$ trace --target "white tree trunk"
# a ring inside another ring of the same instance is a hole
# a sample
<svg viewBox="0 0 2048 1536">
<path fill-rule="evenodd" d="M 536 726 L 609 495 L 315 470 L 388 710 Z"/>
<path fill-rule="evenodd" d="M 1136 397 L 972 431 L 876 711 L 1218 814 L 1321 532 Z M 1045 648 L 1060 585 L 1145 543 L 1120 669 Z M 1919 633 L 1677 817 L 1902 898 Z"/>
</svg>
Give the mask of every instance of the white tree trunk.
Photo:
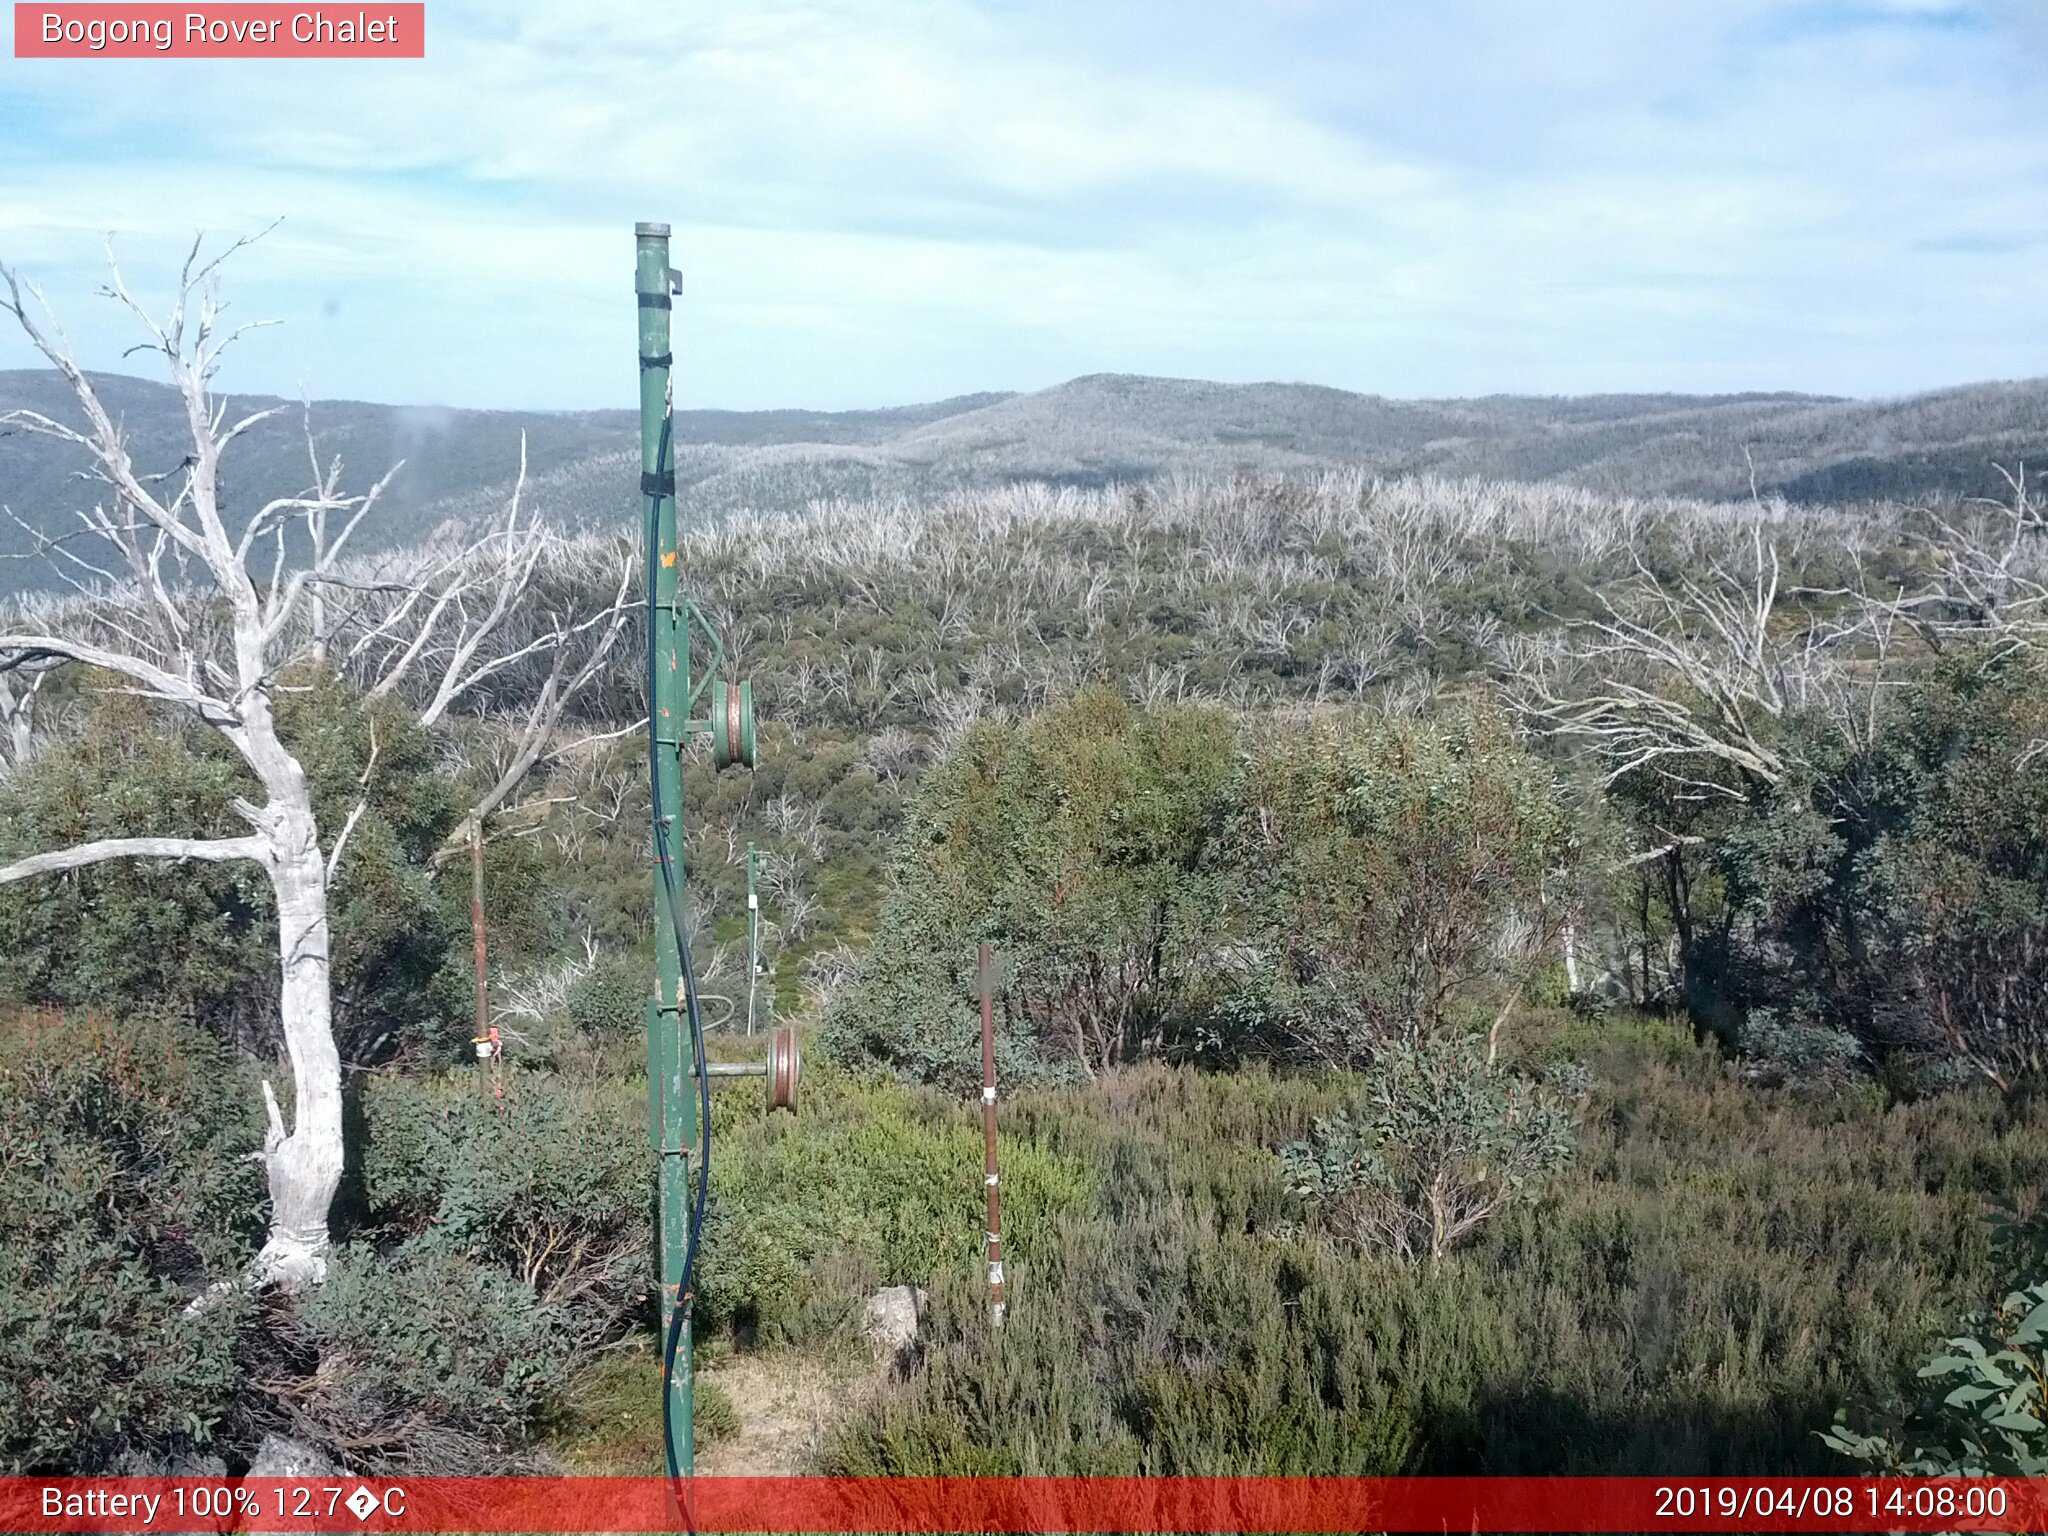
<svg viewBox="0 0 2048 1536">
<path fill-rule="evenodd" d="M 0 773 L 16 771 L 27 763 L 34 749 L 34 708 L 41 681 L 40 677 L 18 681 L 0 673 L 0 725 L 4 725 L 5 746 L 0 748 Z"/>
<path fill-rule="evenodd" d="M 324 1280 L 329 1211 L 343 1172 L 341 1071 L 331 1016 L 328 874 L 303 768 L 276 737 L 265 696 L 258 690 L 246 706 L 247 725 L 239 745 L 269 792 L 269 804 L 244 811 L 269 844 L 264 861 L 276 902 L 281 973 L 280 1026 L 293 1081 L 292 1117 L 289 1131 L 267 1081 L 264 1085 L 268 1126 L 262 1156 L 268 1178 L 272 1214 L 267 1241 L 252 1266 L 251 1281 L 301 1291 Z"/>
<path fill-rule="evenodd" d="M 309 810 L 285 816 L 286 836 L 269 870 L 277 904 L 282 970 L 280 1021 L 294 1085 L 293 1121 L 288 1135 L 266 1082 L 265 1090 L 271 1122 L 263 1153 L 272 1205 L 268 1238 L 253 1267 L 253 1280 L 299 1291 L 324 1279 L 329 1213 L 343 1170 L 341 1072 L 331 1021 L 326 873 Z"/>
</svg>

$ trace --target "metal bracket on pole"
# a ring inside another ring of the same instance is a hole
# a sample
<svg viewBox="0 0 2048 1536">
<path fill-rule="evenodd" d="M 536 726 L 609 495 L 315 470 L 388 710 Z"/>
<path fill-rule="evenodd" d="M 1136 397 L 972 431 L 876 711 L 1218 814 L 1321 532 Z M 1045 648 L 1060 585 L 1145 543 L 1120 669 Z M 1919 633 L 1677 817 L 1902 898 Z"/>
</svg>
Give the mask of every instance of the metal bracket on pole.
<svg viewBox="0 0 2048 1536">
<path fill-rule="evenodd" d="M 715 1062 L 707 1064 L 707 1075 L 713 1079 L 728 1078 L 761 1077 L 766 1079 L 765 1109 L 795 1111 L 802 1070 L 801 1056 L 794 1029 L 784 1026 L 773 1029 L 770 1039 L 770 1056 L 764 1061 L 737 1063 Z"/>
</svg>

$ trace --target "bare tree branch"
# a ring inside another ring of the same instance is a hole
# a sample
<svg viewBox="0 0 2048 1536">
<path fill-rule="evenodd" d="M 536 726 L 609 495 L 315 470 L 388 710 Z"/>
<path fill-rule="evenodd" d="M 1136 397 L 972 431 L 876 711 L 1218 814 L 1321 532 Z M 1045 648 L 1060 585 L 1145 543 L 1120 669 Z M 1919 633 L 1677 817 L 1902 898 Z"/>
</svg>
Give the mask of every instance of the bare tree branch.
<svg viewBox="0 0 2048 1536">
<path fill-rule="evenodd" d="M 1602 616 L 1577 625 L 1559 652 L 1539 657 L 1525 648 L 1510 654 L 1511 696 L 1526 719 L 1550 734 L 1582 742 L 1606 760 L 1608 784 L 1645 770 L 1658 773 L 1687 798 L 1748 798 L 1756 789 L 1777 787 L 1788 775 L 1776 726 L 1791 709 L 1813 701 L 1835 668 L 1831 651 L 1849 631 L 1812 628 L 1788 636 L 1773 624 L 1781 580 L 1777 551 L 1753 525 L 1746 569 L 1716 562 L 1702 582 L 1683 576 L 1673 587 L 1660 582 L 1636 556 L 1636 579 L 1616 599 L 1604 591 L 1594 594 Z M 1734 783 L 1702 778 L 1695 767 L 1706 761 L 1735 770 Z"/>
<path fill-rule="evenodd" d="M 380 749 L 380 744 L 376 721 L 373 715 L 370 720 L 370 748 L 365 765 L 359 778 L 359 788 L 362 792 L 348 815 L 328 858 L 326 869 L 329 886 L 333 884 L 343 851 L 354 829 L 367 807 L 367 792 Z"/>
<path fill-rule="evenodd" d="M 121 859 L 140 858 L 215 861 L 246 859 L 263 861 L 269 853 L 269 843 L 259 836 L 232 838 L 200 839 L 169 837 L 143 837 L 106 839 L 27 857 L 0 869 L 0 884 Z"/>
</svg>

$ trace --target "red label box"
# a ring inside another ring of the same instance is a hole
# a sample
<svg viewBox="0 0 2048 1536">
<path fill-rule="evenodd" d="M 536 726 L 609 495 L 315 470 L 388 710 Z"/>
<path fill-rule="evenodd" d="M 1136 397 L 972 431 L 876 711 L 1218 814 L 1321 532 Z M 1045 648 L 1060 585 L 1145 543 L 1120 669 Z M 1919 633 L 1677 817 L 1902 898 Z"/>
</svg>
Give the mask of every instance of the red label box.
<svg viewBox="0 0 2048 1536">
<path fill-rule="evenodd" d="M 25 3 L 14 4 L 14 51 L 16 58 L 334 58 L 338 57 L 423 58 L 425 51 L 425 4 L 419 2 L 322 5 L 262 3 L 167 4 L 155 3 Z"/>
<path fill-rule="evenodd" d="M 2048 1479 L 1903 1479 L 1845 1477 L 1513 1478 L 1178 1477 L 1146 1478 L 967 1477 L 939 1478 L 708 1477 L 671 1484 L 655 1478 L 357 1478 L 175 1480 L 0 1477 L 0 1536 L 59 1536 L 64 1533 L 150 1536 L 182 1531 L 311 1536 L 409 1536 L 413 1533 L 841 1532 L 1273 1533 L 1298 1532 L 1704 1533 L 2043 1532 Z"/>
</svg>

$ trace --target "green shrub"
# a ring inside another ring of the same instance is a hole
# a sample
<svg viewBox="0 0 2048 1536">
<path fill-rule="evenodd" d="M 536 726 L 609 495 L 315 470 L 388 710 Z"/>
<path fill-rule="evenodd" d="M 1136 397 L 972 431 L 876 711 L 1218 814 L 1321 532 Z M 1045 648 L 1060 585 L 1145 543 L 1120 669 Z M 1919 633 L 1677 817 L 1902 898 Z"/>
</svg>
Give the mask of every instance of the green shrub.
<svg viewBox="0 0 2048 1536">
<path fill-rule="evenodd" d="M 1546 1069 L 1562 1062 L 1581 1062 L 1599 1075 L 1611 1060 L 1638 1071 L 1652 1060 L 1679 1071 L 1695 1063 L 1698 1051 L 1694 1027 L 1681 1015 L 1654 1015 L 1611 1007 L 1588 1011 L 1576 1008 L 1524 1013 L 1520 1028 L 1511 1039 L 1513 1061 Z"/>
<path fill-rule="evenodd" d="M 606 1040 L 643 1035 L 650 990 L 647 967 L 615 956 L 600 962 L 570 987 L 566 995 L 566 1009 L 571 1025 L 596 1039 Z"/>
<path fill-rule="evenodd" d="M 2048 1477 L 2048 1323 L 2048 1284 L 2037 1284 L 2009 1293 L 1993 1311 L 1964 1319 L 1970 1332 L 1944 1340 L 1935 1356 L 1917 1371 L 1919 1378 L 1932 1384 L 1933 1393 L 1910 1425 L 1862 1435 L 1839 1421 L 1821 1437 L 1832 1448 L 1894 1475 L 1949 1477 Z"/>
<path fill-rule="evenodd" d="M 212 1444 L 236 1384 L 234 1342 L 246 1306 L 232 1293 L 195 1316 L 185 1306 L 200 1289 L 235 1272 L 253 1250 L 260 1208 L 255 1167 L 244 1158 L 259 1136 L 254 1085 L 206 1033 L 168 1019 L 136 1015 L 117 1021 L 51 1012 L 0 1017 L 0 1383 L 0 1470 L 102 1471 L 120 1450 L 175 1456 Z"/>
<path fill-rule="evenodd" d="M 1206 856 L 1237 775 L 1235 729 L 1218 709 L 1185 707 L 1139 712 L 1107 689 L 1089 689 L 1023 725 L 983 721 L 946 762 L 931 770 L 898 842 L 889 895 L 857 985 L 829 1018 L 823 1044 L 841 1059 L 881 1061 L 908 1076 L 963 1091 L 979 1083 L 978 1016 L 973 998 L 977 942 L 987 940 L 1002 952 L 1002 1073 L 1010 1083 L 1097 1071 L 1174 1042 L 1189 1029 L 1222 890 Z"/>
<path fill-rule="evenodd" d="M 1501 722 L 1481 713 L 1425 722 L 1353 715 L 1324 720 L 1307 733 L 1291 729 L 1259 744 L 1229 839 L 1235 928 L 1253 960 L 1241 972 L 1245 1027 L 1283 1049 L 1337 1065 L 1363 1065 L 1384 1039 L 1440 1031 L 1463 1009 L 1519 991 L 1574 909 L 1579 828 L 1561 782 Z"/>
<path fill-rule="evenodd" d="M 335 1250 L 326 1282 L 305 1301 L 299 1315 L 299 1330 L 319 1365 L 290 1400 L 294 1424 L 316 1443 L 341 1447 L 362 1470 L 451 1475 L 498 1473 L 534 1438 L 568 1377 L 572 1343 L 565 1313 L 514 1276 L 457 1253 L 410 1245 L 390 1254 L 356 1243 Z"/>
<path fill-rule="evenodd" d="M 1103 1171 L 1096 1208 L 1071 1213 L 1010 1269 L 1010 1314 L 1000 1334 L 989 1329 L 980 1274 L 960 1262 L 935 1275 L 925 1364 L 907 1399 L 884 1402 L 841 1425 L 826 1447 L 826 1470 L 863 1475 L 1160 1474 L 1345 1472 L 1368 1475 L 1397 1472 L 1412 1450 L 1411 1398 L 1377 1366 L 1382 1307 L 1347 1310 L 1385 1287 L 1324 1250 L 1273 1242 L 1287 1205 L 1268 1137 L 1302 1130 L 1331 1100 L 1324 1087 L 1249 1074 L 1238 1080 L 1139 1068 L 1112 1076 L 1090 1091 L 1065 1090 L 1020 1101 L 1010 1114 L 1022 1132 L 1085 1155 Z"/>
<path fill-rule="evenodd" d="M 1571 1109 L 1561 1096 L 1488 1062 L 1479 1038 L 1438 1037 L 1417 1042 L 1396 1041 L 1384 1049 L 1367 1076 L 1359 1101 L 1315 1122 L 1310 1137 L 1279 1149 L 1290 1188 L 1341 1241 L 1435 1263 L 1501 1208 L 1532 1197 L 1544 1180 L 1570 1161 L 1575 1140 Z"/>
<path fill-rule="evenodd" d="M 1843 893 L 1832 936 L 1845 947 L 1860 922 L 1871 946 L 1855 991 L 1836 993 L 1848 1024 L 1878 1049 L 1955 1060 L 2005 1088 L 2048 1071 L 2048 1020 L 2010 1001 L 2048 992 L 2048 770 L 2026 758 L 2048 734 L 2048 674 L 2026 655 L 1965 655 L 1956 656 L 1905 693 L 1863 769 L 1823 809 L 1873 792 L 1851 836 L 1853 879 Z M 1837 950 L 1831 945 L 1810 962 L 1823 974 Z"/>
<path fill-rule="evenodd" d="M 265 988 L 264 969 L 275 970 L 274 903 L 262 872 L 254 863 L 183 863 L 137 859 L 0 887 L 0 989 L 9 999 L 74 1006 L 161 1006 L 177 1012 L 225 1018 L 243 987 Z M 92 693 L 77 733 L 52 743 L 23 770 L 0 781 L 0 855 L 9 858 L 99 837 L 127 835 L 230 835 L 240 831 L 229 802 L 244 787 L 233 759 L 203 740 L 212 733 L 164 727 L 143 701 L 110 693 Z"/>
<path fill-rule="evenodd" d="M 1861 1044 L 1849 1031 L 1780 1009 L 1758 1008 L 1749 1010 L 1735 1042 L 1749 1079 L 1768 1085 L 1824 1090 L 1844 1086 L 1867 1069 L 1868 1061 Z"/>
<path fill-rule="evenodd" d="M 1772 1012 L 1780 1045 L 1792 1026 L 1820 1030 L 1779 1066 L 1839 1077 L 1846 1053 L 1827 1031 L 1852 1036 L 1866 1062 L 1899 1086 L 1919 1092 L 1972 1074 L 2010 1091 L 2048 1066 L 2048 1034 L 2040 1012 L 2012 1004 L 2048 989 L 2048 775 L 2031 755 L 2048 735 L 2048 673 L 2026 652 L 1956 645 L 1895 691 L 1853 742 L 1830 716 L 1791 714 L 1773 726 L 1779 754 L 1796 768 L 1776 790 L 1742 797 L 1681 795 L 1623 783 L 1622 793 L 1636 802 L 1648 836 L 1672 845 L 1662 877 L 1646 887 L 1646 906 L 1662 906 L 1682 944 L 1683 997 L 1696 1019 L 1732 1039 L 1756 1009 Z"/>
<path fill-rule="evenodd" d="M 460 812 L 428 735 L 393 705 L 367 702 L 336 683 L 299 680 L 279 697 L 279 728 L 303 762 L 321 827 L 338 830 L 357 801 L 375 740 L 367 798 L 337 872 L 330 908 L 336 1031 L 346 1061 L 451 1054 L 465 1038 L 467 891 L 438 885 L 426 862 Z M 163 1008 L 196 1018 L 257 1055 L 276 1053 L 279 976 L 273 895 L 258 864 L 125 860 L 0 888 L 0 997 L 75 1006 Z M 163 718 L 142 701 L 110 692 L 88 694 L 81 726 L 0 783 L 0 858 L 103 837 L 237 835 L 247 830 L 232 802 L 258 793 L 233 753 L 212 730 Z"/>
<path fill-rule="evenodd" d="M 502 1073 L 503 1098 L 494 1098 L 489 1077 L 463 1069 L 438 1077 L 375 1078 L 363 1092 L 363 1185 L 370 1221 L 417 1252 L 459 1255 L 491 1266 L 535 1291 L 581 1342 L 593 1342 L 615 1331 L 650 1292 L 651 1214 L 644 1083 L 584 1083 L 550 1073 L 507 1069 Z"/>
<path fill-rule="evenodd" d="M 1087 1223 L 1019 1275 L 1004 1330 L 991 1331 L 978 1278 L 949 1274 L 936 1286 L 924 1366 L 907 1399 L 883 1403 L 839 1425 L 825 1446 L 825 1469 L 843 1475 L 1391 1475 L 1411 1457 L 1415 1432 L 1407 1386 L 1388 1380 L 1379 1361 L 1388 1309 L 1369 1304 L 1369 1286 L 1347 1276 L 1327 1251 L 1304 1254 L 1285 1245 L 1205 1232 L 1195 1210 L 1172 1201 L 1115 1230 Z"/>
<path fill-rule="evenodd" d="M 1358 1065 L 1387 1037 L 1436 1031 L 1457 1012 L 1517 994 L 1575 905 L 1578 825 L 1558 780 L 1497 721 L 1475 714 L 1432 725 L 1352 714 L 1271 739 L 1244 759 L 1236 726 L 1223 710 L 1187 706 L 1141 711 L 1098 689 L 1018 725 L 986 721 L 928 775 L 902 833 L 880 928 L 855 986 L 828 1016 L 824 1044 L 839 1060 L 880 1062 L 914 1079 L 970 1090 L 976 1067 L 975 941 L 990 939 L 1002 954 L 1002 1071 L 1009 1082 L 1093 1074 L 1145 1054 L 1221 1062 L 1274 1053 Z"/>
</svg>

